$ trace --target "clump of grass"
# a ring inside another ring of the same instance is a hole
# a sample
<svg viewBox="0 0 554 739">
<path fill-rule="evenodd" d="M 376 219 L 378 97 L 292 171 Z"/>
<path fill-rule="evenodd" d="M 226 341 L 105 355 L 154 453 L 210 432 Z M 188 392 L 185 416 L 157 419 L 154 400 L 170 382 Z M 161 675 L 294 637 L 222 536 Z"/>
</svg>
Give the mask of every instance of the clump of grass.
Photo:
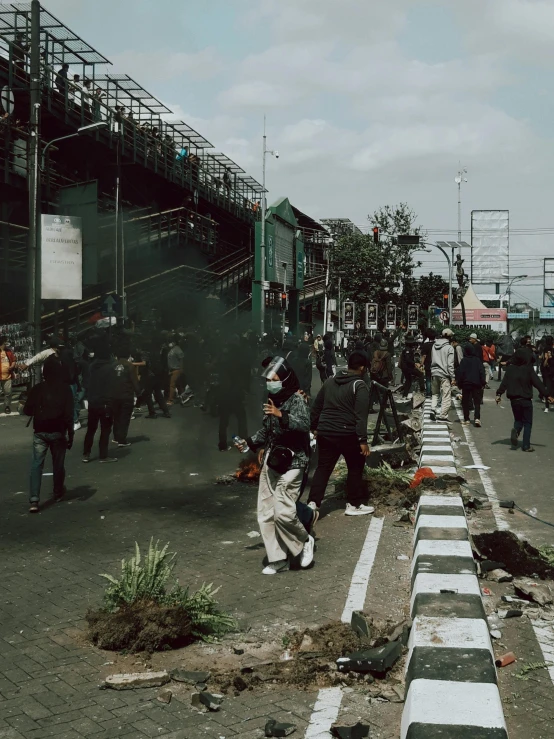
<svg viewBox="0 0 554 739">
<path fill-rule="evenodd" d="M 545 546 L 539 547 L 539 551 L 540 555 L 549 565 L 554 566 L 554 546 L 550 545 L 543 545 Z"/>
</svg>

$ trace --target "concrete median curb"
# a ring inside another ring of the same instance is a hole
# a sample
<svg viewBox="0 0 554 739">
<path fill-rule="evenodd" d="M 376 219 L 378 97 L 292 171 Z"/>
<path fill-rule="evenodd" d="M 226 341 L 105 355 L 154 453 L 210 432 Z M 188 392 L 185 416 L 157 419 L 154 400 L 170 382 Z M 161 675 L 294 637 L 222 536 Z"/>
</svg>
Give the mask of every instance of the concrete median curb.
<svg viewBox="0 0 554 739">
<path fill-rule="evenodd" d="M 498 688 L 494 655 L 471 547 L 463 503 L 460 495 L 434 494 L 421 495 L 416 515 L 413 549 L 410 610 L 413 621 L 406 667 L 406 697 L 402 720 L 401 739 L 507 739 L 507 731 Z M 422 452 L 419 466 L 431 466 L 436 474 L 456 474 L 456 468 L 449 460 L 454 457 L 447 425 L 429 422 L 430 403 L 425 403 Z M 432 461 L 442 453 L 445 459 L 434 465 Z"/>
</svg>

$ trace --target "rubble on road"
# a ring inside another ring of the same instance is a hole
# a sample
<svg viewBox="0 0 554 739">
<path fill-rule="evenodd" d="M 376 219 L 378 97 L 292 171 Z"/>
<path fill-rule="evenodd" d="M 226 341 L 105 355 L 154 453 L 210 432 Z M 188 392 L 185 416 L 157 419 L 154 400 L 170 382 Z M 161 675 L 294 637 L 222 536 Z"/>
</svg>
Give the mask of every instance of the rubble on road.
<svg viewBox="0 0 554 739">
<path fill-rule="evenodd" d="M 509 582 L 513 581 L 513 577 L 514 576 L 502 569 L 497 569 L 487 572 L 487 579 L 491 581 L 500 583 Z"/>
<path fill-rule="evenodd" d="M 205 691 L 199 692 L 199 700 L 201 704 L 205 706 L 208 710 L 212 712 L 216 712 L 220 710 L 222 702 L 223 702 L 224 696 L 219 694 L 212 694 Z"/>
<path fill-rule="evenodd" d="M 384 675 L 395 663 L 401 657 L 403 646 L 401 639 L 396 641 L 392 641 L 383 646 L 351 653 L 337 659 L 337 666 L 340 672 L 357 672 L 364 673 L 368 672 L 378 675 Z"/>
<path fill-rule="evenodd" d="M 160 687 L 166 684 L 170 681 L 170 674 L 166 671 L 151 671 L 140 673 L 129 673 L 115 674 L 108 676 L 100 687 L 118 690 L 122 690 L 140 688 L 145 688 Z"/>
<path fill-rule="evenodd" d="M 516 593 L 522 596 L 529 601 L 533 601 L 541 606 L 545 606 L 554 602 L 552 590 L 548 584 L 544 583 L 539 583 L 529 578 L 516 578 L 513 583 L 514 587 Z"/>
<path fill-rule="evenodd" d="M 188 683 L 194 685 L 201 683 L 208 683 L 212 674 L 208 671 L 188 671 L 182 668 L 177 668 L 171 671 L 170 676 L 174 681 Z"/>
<path fill-rule="evenodd" d="M 368 725 L 359 722 L 354 725 L 349 726 L 345 726 L 334 724 L 331 728 L 331 735 L 337 739 L 364 739 L 369 736 L 369 725 Z"/>
<path fill-rule="evenodd" d="M 542 579 L 554 580 L 554 566 L 550 565 L 540 554 L 539 550 L 534 547 L 526 541 L 519 539 L 513 532 L 497 530 L 489 533 L 475 534 L 473 540 L 475 545 L 483 557 L 504 562 L 508 571 L 515 577 L 531 577 L 536 576 Z"/>
<path fill-rule="evenodd" d="M 158 694 L 156 700 L 164 704 L 170 704 L 172 699 L 173 694 L 171 690 L 167 689 L 163 690 Z"/>
<path fill-rule="evenodd" d="M 273 719 L 269 719 L 266 723 L 264 732 L 266 737 L 287 737 L 296 731 L 297 727 L 295 724 L 280 723 Z"/>
</svg>

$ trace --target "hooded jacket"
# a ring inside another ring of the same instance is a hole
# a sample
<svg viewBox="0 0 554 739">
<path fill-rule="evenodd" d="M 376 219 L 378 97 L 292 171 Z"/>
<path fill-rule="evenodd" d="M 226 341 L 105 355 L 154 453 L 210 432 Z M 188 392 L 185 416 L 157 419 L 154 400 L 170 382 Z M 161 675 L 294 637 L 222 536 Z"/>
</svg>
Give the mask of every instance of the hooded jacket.
<svg viewBox="0 0 554 739">
<path fill-rule="evenodd" d="M 367 424 L 369 409 L 369 390 L 367 385 L 358 374 L 351 374 L 345 370 L 341 370 L 334 377 L 327 380 L 322 387 L 317 396 L 311 411 L 311 428 L 323 436 L 346 435 L 356 435 L 360 443 L 367 443 Z"/>
<path fill-rule="evenodd" d="M 533 397 L 533 386 L 545 397 L 549 394 L 547 389 L 535 372 L 533 368 L 528 362 L 528 351 L 525 349 L 518 349 L 513 358 L 512 363 L 507 366 L 502 382 L 497 391 L 497 395 L 500 396 L 505 392 L 510 400 L 531 400 Z"/>
<path fill-rule="evenodd" d="M 94 360 L 90 367 L 90 373 L 88 395 L 89 408 L 100 408 L 112 405 L 114 396 L 115 372 L 115 362 L 111 359 L 105 359 L 99 358 Z"/>
<path fill-rule="evenodd" d="M 464 355 L 455 373 L 457 386 L 463 389 L 478 388 L 484 387 L 486 383 L 485 374 L 483 364 L 474 353 L 473 348 L 469 345 L 465 345 L 464 350 Z"/>
<path fill-rule="evenodd" d="M 453 379 L 455 375 L 454 360 L 454 349 L 447 338 L 440 338 L 435 340 L 431 354 L 431 376 L 446 379 Z"/>
<path fill-rule="evenodd" d="M 33 417 L 33 425 L 35 433 L 60 433 L 64 435 L 67 431 L 68 440 L 72 442 L 74 434 L 73 417 L 73 395 L 69 386 L 64 380 L 62 369 L 58 362 L 58 366 L 54 365 L 45 366 L 45 379 L 31 389 L 24 407 L 24 414 Z"/>
</svg>

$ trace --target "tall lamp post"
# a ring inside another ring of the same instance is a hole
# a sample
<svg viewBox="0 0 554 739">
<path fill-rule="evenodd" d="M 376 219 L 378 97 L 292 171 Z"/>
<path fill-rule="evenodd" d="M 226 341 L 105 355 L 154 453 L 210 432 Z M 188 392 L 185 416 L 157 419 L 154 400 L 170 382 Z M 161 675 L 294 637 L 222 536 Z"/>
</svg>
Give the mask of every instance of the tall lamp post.
<svg viewBox="0 0 554 739">
<path fill-rule="evenodd" d="M 452 321 L 453 311 L 453 299 L 452 276 L 452 262 L 449 256 L 443 247 L 437 244 L 433 243 L 425 242 L 420 242 L 427 247 L 431 246 L 436 248 L 440 250 L 446 259 L 448 264 L 449 284 L 449 302 L 448 300 L 450 316 L 449 314 L 450 321 Z M 421 251 L 426 251 L 430 253 L 430 249 L 426 249 Z"/>
<path fill-rule="evenodd" d="M 279 153 L 275 150 L 267 150 L 266 119 L 264 115 L 263 148 L 262 175 L 262 184 L 263 194 L 262 192 L 261 223 L 260 263 L 260 280 L 261 284 L 260 291 L 260 337 L 262 337 L 265 331 L 265 299 L 264 294 L 265 272 L 265 251 L 266 213 L 267 209 L 266 192 L 266 157 L 269 154 L 279 159 Z"/>
<path fill-rule="evenodd" d="M 455 180 L 458 190 L 458 243 L 461 242 L 462 224 L 461 199 L 461 187 L 462 183 L 468 181 L 466 176 L 467 172 L 467 168 L 463 167 L 463 169 L 459 164 L 459 169 Z M 458 252 L 461 256 L 461 246 L 458 246 Z M 452 259 L 453 262 L 453 256 Z"/>
</svg>

